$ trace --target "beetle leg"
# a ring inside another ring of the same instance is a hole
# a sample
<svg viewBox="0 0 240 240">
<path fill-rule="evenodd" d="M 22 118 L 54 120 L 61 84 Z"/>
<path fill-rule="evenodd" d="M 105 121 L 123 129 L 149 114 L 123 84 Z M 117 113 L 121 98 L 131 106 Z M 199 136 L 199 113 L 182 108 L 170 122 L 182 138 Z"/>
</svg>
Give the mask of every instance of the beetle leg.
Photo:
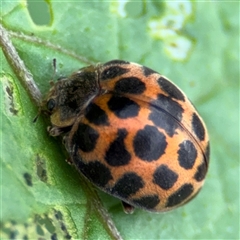
<svg viewBox="0 0 240 240">
<path fill-rule="evenodd" d="M 123 209 L 126 214 L 132 214 L 133 213 L 135 208 L 133 208 L 135 207 L 123 201 L 122 202 Z"/>
</svg>

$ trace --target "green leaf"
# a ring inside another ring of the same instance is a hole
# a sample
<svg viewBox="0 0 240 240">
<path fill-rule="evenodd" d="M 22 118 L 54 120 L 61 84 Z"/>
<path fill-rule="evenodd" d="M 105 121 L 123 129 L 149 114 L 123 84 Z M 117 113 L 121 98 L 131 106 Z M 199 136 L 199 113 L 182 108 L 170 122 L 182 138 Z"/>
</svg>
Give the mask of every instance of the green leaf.
<svg viewBox="0 0 240 240">
<path fill-rule="evenodd" d="M 0 131 L 1 141 L 1 220 L 0 231 L 2 239 L 35 239 L 39 238 L 52 239 L 76 238 L 83 239 L 146 239 L 239 239 L 239 75 L 239 4 L 234 2 L 150 1 L 114 1 L 104 2 L 100 1 L 73 1 L 67 2 L 49 1 L 43 2 L 44 8 L 48 10 L 48 22 L 44 25 L 34 24 L 25 1 L 3 1 L 1 12 L 1 23 L 6 31 L 0 32 L 1 56 L 1 71 L 0 75 L 1 93 L 1 127 Z M 174 211 L 160 214 L 150 213 L 138 209 L 131 215 L 126 215 L 122 210 L 120 201 L 97 190 L 74 169 L 65 162 L 68 156 L 59 140 L 48 136 L 46 129 L 49 123 L 44 116 L 40 116 L 35 124 L 33 120 L 37 114 L 40 94 L 32 83 L 32 78 L 44 96 L 50 87 L 49 80 L 68 75 L 81 67 L 100 62 L 105 62 L 113 59 L 122 59 L 143 64 L 165 75 L 182 88 L 198 109 L 207 125 L 211 140 L 211 153 L 210 166 L 205 185 L 200 194 L 188 204 Z M 57 58 L 57 71 L 55 75 L 52 63 L 53 58 Z M 10 36 L 7 42 L 2 38 L 6 35 Z M 11 43 L 17 52 L 11 51 Z"/>
</svg>

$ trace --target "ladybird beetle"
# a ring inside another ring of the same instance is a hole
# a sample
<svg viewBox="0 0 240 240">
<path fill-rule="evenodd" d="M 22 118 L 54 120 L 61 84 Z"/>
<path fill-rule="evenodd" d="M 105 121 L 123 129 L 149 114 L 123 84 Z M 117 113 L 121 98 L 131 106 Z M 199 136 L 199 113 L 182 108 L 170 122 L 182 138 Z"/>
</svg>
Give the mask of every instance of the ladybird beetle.
<svg viewBox="0 0 240 240">
<path fill-rule="evenodd" d="M 181 90 L 165 77 L 147 67 L 134 63 L 121 60 L 113 60 L 104 64 L 100 64 L 83 68 L 75 72 L 69 77 L 61 79 L 54 83 L 43 103 L 50 116 L 51 125 L 48 129 L 51 136 L 63 136 L 66 148 L 70 156 L 70 160 L 81 173 L 96 186 L 109 194 L 119 198 L 124 204 L 126 211 L 131 212 L 135 206 L 149 211 L 161 212 L 171 210 L 184 204 L 193 198 L 198 193 L 202 186 L 207 172 L 209 161 L 209 138 L 204 122 L 192 104 Z"/>
</svg>

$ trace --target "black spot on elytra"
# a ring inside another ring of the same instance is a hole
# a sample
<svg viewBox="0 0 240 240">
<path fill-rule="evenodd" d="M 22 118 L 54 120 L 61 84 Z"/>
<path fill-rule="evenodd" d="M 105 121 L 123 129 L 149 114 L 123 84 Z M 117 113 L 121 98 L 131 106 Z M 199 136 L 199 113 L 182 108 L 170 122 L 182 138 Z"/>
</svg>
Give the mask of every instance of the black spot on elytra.
<svg viewBox="0 0 240 240">
<path fill-rule="evenodd" d="M 129 99 L 129 98 L 118 96 L 112 96 L 108 102 L 109 103 L 107 103 L 110 110 L 118 117 L 122 119 L 124 119 L 138 116 L 139 110 L 140 110 L 140 106 L 135 102 Z"/>
<path fill-rule="evenodd" d="M 152 110 L 149 116 L 149 120 L 151 120 L 154 124 L 162 129 L 164 129 L 169 136 L 172 137 L 175 133 L 176 130 L 179 126 L 178 122 L 170 115 L 165 112 L 160 111 L 154 107 L 151 107 L 151 111 Z"/>
<path fill-rule="evenodd" d="M 94 129 L 88 125 L 81 123 L 80 123 L 77 130 L 73 136 L 72 140 L 72 144 L 75 145 L 75 148 L 79 148 L 84 152 L 90 152 L 95 148 L 97 141 L 99 137 L 99 133 Z"/>
<path fill-rule="evenodd" d="M 136 134 L 133 141 L 133 145 L 136 156 L 137 156 L 142 160 L 147 161 L 151 161 L 159 159 L 164 153 L 167 145 L 166 138 L 164 134 L 158 131 L 156 127 L 148 125 L 146 125 L 143 129 L 139 130 Z"/>
<path fill-rule="evenodd" d="M 202 163 L 202 164 L 197 167 L 197 171 L 194 176 L 194 179 L 199 182 L 203 180 L 204 179 L 207 172 L 207 166 L 205 162 Z"/>
<path fill-rule="evenodd" d="M 122 60 L 119 60 L 115 59 L 117 60 L 112 60 L 107 62 L 104 64 L 103 65 L 103 66 L 114 65 L 129 64 L 130 62 Z"/>
<path fill-rule="evenodd" d="M 161 89 L 169 95 L 169 96 L 178 100 L 185 101 L 185 98 L 182 92 L 172 83 L 163 77 L 160 77 L 157 81 Z"/>
<path fill-rule="evenodd" d="M 75 158 L 75 163 L 79 171 L 81 171 L 90 181 L 94 183 L 98 186 L 101 187 L 105 187 L 106 184 L 113 178 L 109 169 L 104 165 L 98 161 L 90 162 L 86 164 L 81 161 L 81 159 L 77 158 L 76 160 Z"/>
<path fill-rule="evenodd" d="M 127 78 L 123 78 L 116 82 L 114 89 L 115 92 L 120 93 L 140 94 L 142 94 L 146 89 L 145 83 L 140 80 L 139 78 L 133 77 L 129 77 Z"/>
<path fill-rule="evenodd" d="M 129 69 L 118 66 L 111 66 L 103 70 L 103 72 L 101 74 L 100 78 L 102 81 L 115 78 L 116 77 L 120 76 L 128 72 L 129 70 Z"/>
<path fill-rule="evenodd" d="M 158 95 L 158 99 L 150 103 L 150 106 L 151 112 L 149 115 L 149 120 L 150 120 L 157 126 L 165 130 L 167 134 L 171 137 L 175 134 L 176 129 L 180 126 L 179 123 L 182 119 L 182 116 L 183 110 L 181 106 L 170 98 L 163 95 Z"/>
<path fill-rule="evenodd" d="M 194 132 L 201 142 L 202 141 L 205 139 L 205 129 L 202 123 L 202 122 L 198 116 L 194 113 L 192 117 L 192 128 Z"/>
<path fill-rule="evenodd" d="M 116 139 L 111 143 L 106 153 L 105 158 L 105 159 L 109 165 L 114 166 L 120 166 L 128 164 L 131 159 L 131 155 L 130 154 L 127 150 L 125 145 L 124 140 L 126 138 L 127 134 L 127 130 L 125 129 L 119 129 L 117 135 Z"/>
<path fill-rule="evenodd" d="M 137 199 L 133 199 L 132 202 L 138 206 L 146 209 L 153 209 L 160 203 L 160 199 L 159 199 L 158 195 L 148 195 L 150 196 L 145 196 Z"/>
<path fill-rule="evenodd" d="M 97 105 L 93 103 L 92 103 L 86 108 L 86 112 L 85 116 L 89 122 L 99 126 L 100 125 L 104 126 L 108 126 L 109 124 L 109 120 L 107 115 L 104 110 L 103 110 Z"/>
<path fill-rule="evenodd" d="M 180 122 L 182 119 L 183 108 L 182 108 L 180 104 L 175 101 L 170 97 L 160 94 L 159 93 L 157 100 L 154 101 L 150 104 L 152 105 L 157 107 L 157 108 L 165 110 L 165 112 L 169 113 L 171 115 L 175 118 Z"/>
<path fill-rule="evenodd" d="M 152 74 L 157 73 L 157 72 L 145 66 L 142 66 L 142 69 L 144 76 L 148 77 L 148 76 Z"/>
<path fill-rule="evenodd" d="M 181 203 L 182 202 L 192 194 L 194 190 L 193 186 L 190 184 L 184 184 L 184 185 L 180 187 L 177 191 L 168 198 L 168 203 L 167 201 L 166 207 L 172 207 L 177 205 Z"/>
<path fill-rule="evenodd" d="M 179 144 L 179 146 L 180 148 L 177 153 L 178 153 L 178 159 L 180 166 L 184 168 L 185 169 L 191 169 L 193 166 L 196 160 L 197 156 L 197 151 L 194 145 L 191 141 L 187 140 L 186 140 Z"/>
<path fill-rule="evenodd" d="M 32 176 L 28 173 L 24 173 L 23 176 L 27 185 L 30 186 L 34 185 L 32 183 Z"/>
<path fill-rule="evenodd" d="M 205 159 L 208 165 L 209 162 L 210 156 L 210 144 L 208 141 L 207 146 L 205 150 Z"/>
<path fill-rule="evenodd" d="M 139 189 L 143 188 L 144 184 L 142 178 L 135 173 L 131 172 L 127 173 L 125 173 L 116 183 L 113 188 L 108 190 L 111 194 L 127 199 L 131 194 L 135 194 Z"/>
<path fill-rule="evenodd" d="M 153 182 L 162 188 L 162 189 L 167 190 L 171 188 L 174 185 L 178 178 L 178 174 L 173 171 L 163 164 L 164 165 L 160 165 L 155 171 L 153 175 Z"/>
</svg>

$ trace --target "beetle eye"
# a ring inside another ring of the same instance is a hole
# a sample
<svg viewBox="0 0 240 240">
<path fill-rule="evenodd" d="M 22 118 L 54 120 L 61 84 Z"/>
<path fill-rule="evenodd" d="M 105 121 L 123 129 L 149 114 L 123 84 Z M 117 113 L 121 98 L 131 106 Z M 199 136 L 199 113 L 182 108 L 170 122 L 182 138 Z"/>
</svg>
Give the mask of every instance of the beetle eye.
<svg viewBox="0 0 240 240">
<path fill-rule="evenodd" d="M 47 108 L 50 112 L 55 108 L 56 104 L 56 103 L 54 99 L 49 99 L 51 100 L 48 100 L 47 104 Z"/>
</svg>

